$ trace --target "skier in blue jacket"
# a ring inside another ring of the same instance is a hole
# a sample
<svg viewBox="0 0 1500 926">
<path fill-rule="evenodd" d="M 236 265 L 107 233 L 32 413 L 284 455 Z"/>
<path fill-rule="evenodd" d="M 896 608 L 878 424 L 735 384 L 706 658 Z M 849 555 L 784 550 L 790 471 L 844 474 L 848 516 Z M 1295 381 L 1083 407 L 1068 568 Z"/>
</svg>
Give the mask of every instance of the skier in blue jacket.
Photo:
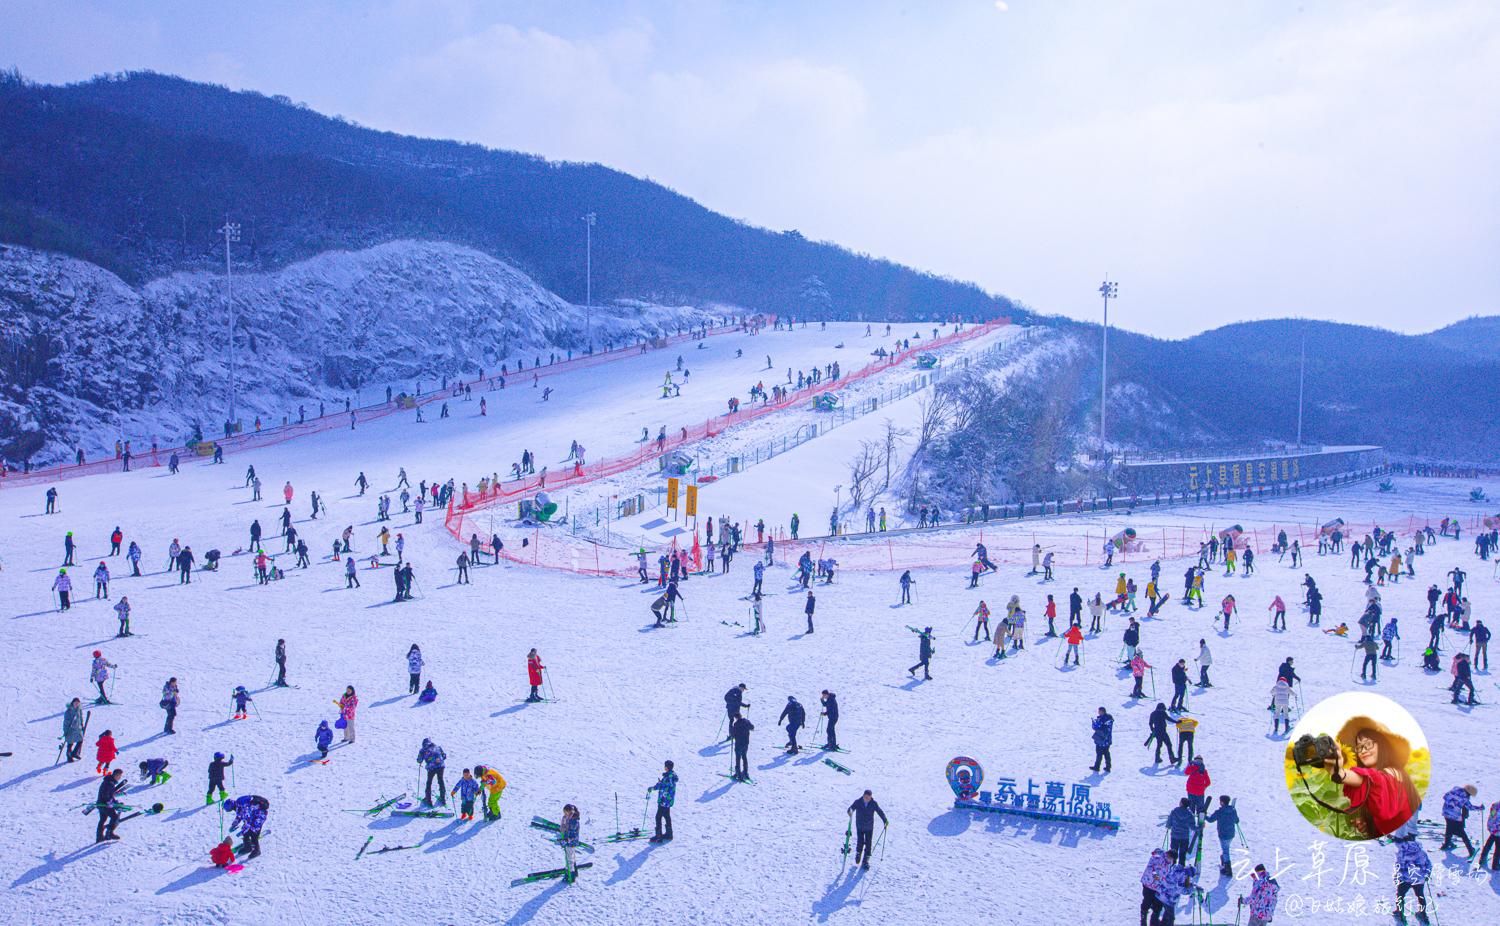
<svg viewBox="0 0 1500 926">
<path fill-rule="evenodd" d="M 238 829 L 242 837 L 242 844 L 237 854 L 244 854 L 244 858 L 251 859 L 259 856 L 260 852 L 259 840 L 267 818 L 269 809 L 269 802 L 266 798 L 256 795 L 245 795 L 236 799 L 226 800 L 223 805 L 224 812 L 232 812 L 236 816 L 228 829 L 231 833 Z"/>
<path fill-rule="evenodd" d="M 674 770 L 674 763 L 668 759 L 664 764 L 664 771 L 658 782 L 648 788 L 648 796 L 651 791 L 656 791 L 658 803 L 655 819 L 655 835 L 650 838 L 650 842 L 657 843 L 673 840 L 671 809 L 675 802 L 675 794 L 678 778 Z"/>
</svg>

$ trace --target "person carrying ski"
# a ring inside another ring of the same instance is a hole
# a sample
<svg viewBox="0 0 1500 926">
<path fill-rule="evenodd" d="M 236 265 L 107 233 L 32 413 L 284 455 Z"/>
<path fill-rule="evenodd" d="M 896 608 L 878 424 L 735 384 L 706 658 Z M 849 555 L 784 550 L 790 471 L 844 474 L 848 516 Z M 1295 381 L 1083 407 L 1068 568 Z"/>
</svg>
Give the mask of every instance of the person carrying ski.
<svg viewBox="0 0 1500 926">
<path fill-rule="evenodd" d="M 80 760 L 84 737 L 85 717 L 80 698 L 74 697 L 65 708 L 63 719 L 63 733 L 62 737 L 68 763 Z"/>
<path fill-rule="evenodd" d="M 919 633 L 919 662 L 908 669 L 908 673 L 913 677 L 916 668 L 924 668 L 924 680 L 930 680 L 930 662 L 933 654 L 932 635 L 932 628 L 929 626 Z"/>
<path fill-rule="evenodd" d="M 435 778 L 437 780 L 439 801 L 446 806 L 446 800 L 444 776 L 446 756 L 444 751 L 429 739 L 424 738 L 418 752 L 416 761 L 426 772 L 424 797 L 422 802 L 424 806 L 432 807 L 432 785 Z"/>
<path fill-rule="evenodd" d="M 852 819 L 856 835 L 855 863 L 863 870 L 869 870 L 871 853 L 873 845 L 873 826 L 875 816 L 879 815 L 884 828 L 888 828 L 888 819 L 883 810 L 873 797 L 872 791 L 868 789 L 848 807 L 848 813 Z"/>
<path fill-rule="evenodd" d="M 655 832 L 649 841 L 654 843 L 669 842 L 673 837 L 671 810 L 675 802 L 675 794 L 678 782 L 678 777 L 674 770 L 674 762 L 667 759 L 664 763 L 664 770 L 658 781 L 647 789 L 648 796 L 652 791 L 657 792 L 657 808 L 655 818 Z"/>
<path fill-rule="evenodd" d="M 1169 719 L 1166 705 L 1159 702 L 1148 719 L 1148 736 L 1143 745 L 1149 748 L 1154 741 L 1156 745 L 1154 764 L 1159 765 L 1161 761 L 1161 751 L 1164 746 L 1167 750 L 1169 761 L 1175 765 L 1179 761 L 1167 730 Z"/>
<path fill-rule="evenodd" d="M 205 802 L 205 806 L 214 802 L 215 798 L 214 792 L 218 790 L 218 801 L 227 801 L 227 791 L 225 787 L 225 768 L 234 764 L 233 756 L 226 758 L 223 752 L 215 752 L 207 770 L 208 784 Z"/>
<path fill-rule="evenodd" d="M 118 797 L 128 789 L 123 769 L 116 769 L 104 777 L 100 784 L 96 797 L 95 810 L 98 815 L 96 830 L 96 843 L 120 839 L 115 831 L 120 821 L 120 813 Z"/>
<path fill-rule="evenodd" d="M 537 649 L 533 648 L 527 654 L 527 670 L 530 693 L 526 699 L 528 703 L 543 701 L 537 690 L 543 685 L 543 671 L 545 667 L 541 662 Z"/>
<path fill-rule="evenodd" d="M 788 743 L 786 748 L 787 754 L 797 754 L 800 750 L 797 740 L 797 733 L 805 724 L 806 715 L 805 710 L 795 697 L 788 695 L 788 701 L 778 719 L 778 723 L 784 724 L 788 735 Z"/>
<path fill-rule="evenodd" d="M 1092 738 L 1095 749 L 1095 760 L 1090 770 L 1097 773 L 1101 771 L 1107 774 L 1112 770 L 1111 748 L 1114 719 L 1107 711 L 1105 707 L 1100 706 L 1092 723 Z"/>
</svg>

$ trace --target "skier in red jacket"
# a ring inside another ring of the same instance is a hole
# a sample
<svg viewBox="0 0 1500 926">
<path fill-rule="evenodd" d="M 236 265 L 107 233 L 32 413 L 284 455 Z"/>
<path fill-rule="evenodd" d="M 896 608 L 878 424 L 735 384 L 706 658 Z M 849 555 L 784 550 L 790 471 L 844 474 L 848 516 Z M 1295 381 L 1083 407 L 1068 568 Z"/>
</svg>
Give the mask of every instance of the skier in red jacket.
<svg viewBox="0 0 1500 926">
<path fill-rule="evenodd" d="M 543 683 L 543 677 L 542 673 L 545 667 L 541 662 L 537 651 L 534 647 L 528 654 L 527 663 L 528 680 L 530 685 L 530 693 L 526 702 L 537 702 L 543 700 L 538 693 L 538 689 Z"/>
<path fill-rule="evenodd" d="M 1211 779 L 1201 756 L 1195 756 L 1186 769 L 1187 780 L 1186 785 L 1186 790 L 1196 812 L 1202 814 L 1207 812 L 1208 807 L 1206 795 L 1207 788 L 1211 785 Z"/>
</svg>

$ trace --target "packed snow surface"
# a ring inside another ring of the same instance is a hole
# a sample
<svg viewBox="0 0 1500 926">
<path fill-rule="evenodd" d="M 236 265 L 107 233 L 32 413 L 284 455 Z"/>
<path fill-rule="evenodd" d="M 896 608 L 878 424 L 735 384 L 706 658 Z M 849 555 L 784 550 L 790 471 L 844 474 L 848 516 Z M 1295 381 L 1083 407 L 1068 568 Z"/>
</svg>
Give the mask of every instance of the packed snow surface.
<svg viewBox="0 0 1500 926">
<path fill-rule="evenodd" d="M 817 593 L 816 632 L 805 634 L 804 595 L 781 566 L 767 572 L 766 634 L 746 634 L 752 550 L 737 556 L 728 574 L 688 580 L 677 625 L 651 628 L 652 587 L 507 564 L 476 567 L 471 584 L 455 585 L 456 544 L 433 512 L 419 526 L 397 501 L 393 522 L 416 569 L 417 600 L 393 604 L 392 562 L 368 568 L 378 548 L 375 503 L 404 466 L 411 480 L 474 480 L 533 449 L 542 462 L 561 461 L 576 438 L 595 456 L 629 451 L 641 430 L 700 421 L 772 370 L 803 369 L 864 351 L 863 325 L 721 336 L 684 355 L 693 377 L 679 400 L 656 397 L 672 356 L 656 352 L 556 378 L 550 401 L 527 386 L 489 394 L 489 415 L 455 400 L 451 418 L 402 416 L 233 456 L 219 467 L 194 457 L 177 476 L 157 468 L 59 482 L 59 513 L 44 516 L 43 486 L 0 487 L 0 602 L 9 659 L 0 687 L 0 791 L 0 920 L 17 923 L 787 923 L 1136 922 L 1140 873 L 1185 780 L 1139 747 L 1153 701 L 1135 703 L 1117 666 L 1122 618 L 1085 644 L 1083 666 L 1064 670 L 1041 617 L 1046 594 L 1111 592 L 1116 570 L 1065 566 L 1048 585 L 1010 565 L 971 591 L 963 570 L 917 571 L 914 604 L 900 606 L 895 574 L 844 572 Z M 1362 844 L 1373 878 L 1356 884 L 1357 862 L 1297 814 L 1282 784 L 1282 740 L 1268 737 L 1267 694 L 1282 658 L 1295 655 L 1307 703 L 1362 686 L 1351 672 L 1352 642 L 1310 628 L 1297 606 L 1304 571 L 1325 591 L 1324 628 L 1359 618 L 1366 589 L 1346 558 L 1310 555 L 1299 570 L 1264 552 L 1252 577 L 1208 575 L 1205 611 L 1178 605 L 1182 560 L 1163 562 L 1163 585 L 1175 598 L 1142 632 L 1160 700 L 1169 698 L 1168 667 L 1210 642 L 1215 686 L 1190 697 L 1213 794 L 1236 797 L 1251 851 L 1235 859 L 1279 871 L 1282 922 L 1378 923 L 1389 914 L 1321 911 L 1329 901 L 1390 902 L 1393 847 Z M 1432 785 L 1421 817 L 1437 818 L 1442 792 L 1472 782 L 1482 803 L 1498 799 L 1492 675 L 1475 675 L 1481 706 L 1460 708 L 1418 663 L 1427 585 L 1464 566 L 1475 617 L 1493 615 L 1500 587 L 1466 536 L 1431 546 L 1413 578 L 1382 589 L 1387 617 L 1398 617 L 1405 645 L 1400 665 L 1382 665 L 1375 691 L 1400 701 L 1422 725 L 1433 751 Z M 1137 523 L 1199 532 L 1207 522 L 1383 521 L 1494 513 L 1468 502 L 1469 483 L 1398 478 L 1394 494 L 1363 484 L 1319 496 L 1139 514 Z M 1123 822 L 1118 831 L 956 811 L 942 770 L 957 755 L 977 758 L 988 776 L 1090 784 Z M 417 750 L 425 736 L 447 751 L 449 789 L 466 766 L 493 765 L 509 780 L 499 823 L 348 814 L 418 788 Z M 210 866 L 220 815 L 204 803 L 205 767 L 216 749 L 235 756 L 233 793 L 271 801 L 263 855 L 231 875 Z M 850 449 L 837 432 L 723 484 L 738 517 L 757 517 L 754 486 L 767 521 L 786 517 L 775 466 L 833 474 Z M 94 739 L 110 729 L 134 786 L 126 803 L 165 803 L 168 812 L 123 823 L 119 843 L 93 845 Z M 1460 879 L 1468 862 L 1429 840 L 1442 924 L 1496 922 L 1496 879 Z M 842 775 L 811 750 L 788 757 L 776 719 L 790 694 L 806 705 L 813 726 L 821 689 L 838 693 Z M 579 805 L 593 864 L 572 886 L 550 881 L 511 888 L 511 878 L 561 865 L 561 852 L 527 822 L 535 815 L 557 820 L 566 802 Z M 81 764 L 55 764 L 64 704 L 83 695 L 93 649 L 116 664 L 115 705 L 93 708 Z M 286 579 L 259 586 L 243 548 L 256 518 L 277 554 L 283 483 L 293 484 L 292 521 L 314 553 L 308 570 L 279 555 Z M 963 630 L 981 598 L 998 616 L 1017 593 L 1030 614 L 1026 653 L 999 663 Z M 860 874 L 841 856 L 849 802 L 869 787 L 892 821 L 872 871 Z M 605 842 L 616 827 L 638 827 L 665 758 L 677 763 L 674 843 Z M 720 726 L 725 690 L 748 684 L 753 784 L 732 783 Z M 329 765 L 310 764 L 314 730 L 349 684 L 360 696 L 356 744 L 335 748 Z M 171 540 L 226 553 L 222 568 L 183 584 L 164 568 Z M 1246 880 L 1218 877 L 1210 838 L 1203 877 L 1216 922 L 1231 922 Z M 1090 721 L 1101 704 L 1116 716 L 1113 775 L 1091 775 Z M 59 613 L 49 593 L 67 530 L 78 540 L 73 609 Z M 428 706 L 407 695 L 406 651 L 417 642 L 440 696 Z M 525 656 L 535 646 L 548 669 L 556 702 L 527 705 Z M 361 586 L 350 590 L 328 551 L 345 525 L 352 525 Z M 993 530 L 1065 532 L 1125 527 L 1125 516 L 1093 516 Z M 142 578 L 106 551 L 115 526 L 145 549 Z M 174 675 L 183 689 L 176 736 L 162 736 L 161 684 Z M 907 626 L 934 628 L 933 680 L 911 678 L 918 642 Z M 268 689 L 276 639 L 287 640 L 291 689 Z M 1226 635 L 1211 623 L 1212 605 L 1232 590 L 1241 616 Z M 136 763 L 168 758 L 172 781 L 143 789 Z M 1269 633 L 1265 608 L 1277 592 L 1291 604 L 1286 633 Z M 135 637 L 116 640 L 112 604 L 129 595 Z M 102 559 L 111 569 L 110 601 L 93 599 L 91 573 Z M 250 688 L 257 712 L 230 721 L 230 692 Z M 243 484 L 251 463 L 265 484 L 261 502 Z M 309 520 L 310 491 L 325 497 L 328 515 Z M 369 844 L 417 848 L 355 858 Z M 1123 567 L 1144 587 L 1148 562 Z M 352 484 L 362 470 L 373 485 L 361 498 Z M 831 485 L 794 490 L 828 500 Z M 508 545 L 522 538 L 497 517 Z"/>
</svg>

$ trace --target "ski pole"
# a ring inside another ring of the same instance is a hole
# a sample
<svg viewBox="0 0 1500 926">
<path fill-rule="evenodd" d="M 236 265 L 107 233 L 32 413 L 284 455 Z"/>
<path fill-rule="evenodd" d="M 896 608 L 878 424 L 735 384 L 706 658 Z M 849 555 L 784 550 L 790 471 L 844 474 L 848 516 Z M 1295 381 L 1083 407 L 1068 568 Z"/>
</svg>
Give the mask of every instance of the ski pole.
<svg viewBox="0 0 1500 926">
<path fill-rule="evenodd" d="M 616 822 L 616 833 L 622 832 L 620 825 L 619 810 L 619 800 L 618 791 L 614 791 L 614 807 Z"/>
<path fill-rule="evenodd" d="M 646 794 L 645 803 L 643 807 L 643 814 L 641 824 L 639 828 L 640 830 L 644 830 L 649 812 L 650 806 L 651 792 L 648 790 Z"/>
<path fill-rule="evenodd" d="M 719 733 L 723 732 L 724 725 L 727 719 L 727 712 L 726 715 L 721 716 L 721 722 L 714 738 L 715 743 L 719 743 Z"/>
</svg>

